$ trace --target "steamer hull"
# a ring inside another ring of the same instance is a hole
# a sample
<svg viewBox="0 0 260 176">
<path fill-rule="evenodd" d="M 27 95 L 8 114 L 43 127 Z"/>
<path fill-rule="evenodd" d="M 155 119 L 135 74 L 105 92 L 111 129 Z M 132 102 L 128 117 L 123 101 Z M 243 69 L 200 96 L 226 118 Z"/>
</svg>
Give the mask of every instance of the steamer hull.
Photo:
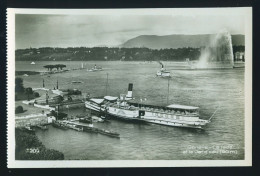
<svg viewBox="0 0 260 176">
<path fill-rule="evenodd" d="M 106 96 L 103 98 L 93 98 L 86 101 L 85 104 L 86 108 L 90 109 L 100 114 L 105 114 L 105 116 L 111 116 L 115 118 L 134 121 L 151 123 L 165 125 L 170 126 L 192 128 L 197 128 L 199 129 L 206 125 L 209 121 L 208 120 L 200 119 L 199 114 L 199 107 L 172 104 L 165 107 L 163 106 L 158 106 L 142 104 L 134 102 L 132 98 L 132 91 L 133 85 L 129 84 L 128 95 L 120 95 L 120 98 L 116 97 Z"/>
<path fill-rule="evenodd" d="M 192 128 L 196 128 L 201 129 L 210 121 L 201 119 L 200 120 L 197 107 L 186 106 L 181 108 L 178 106 L 178 108 L 174 108 L 171 106 L 176 106 L 178 105 L 170 105 L 166 107 L 157 106 L 153 106 L 141 104 L 139 104 L 140 108 L 131 103 L 125 104 L 122 106 L 115 103 L 108 103 L 101 105 L 97 105 L 99 104 L 89 106 L 90 102 L 86 102 L 86 108 L 92 109 L 99 113 L 102 113 L 115 118 L 126 120 L 151 123 L 170 126 L 181 127 Z"/>
</svg>

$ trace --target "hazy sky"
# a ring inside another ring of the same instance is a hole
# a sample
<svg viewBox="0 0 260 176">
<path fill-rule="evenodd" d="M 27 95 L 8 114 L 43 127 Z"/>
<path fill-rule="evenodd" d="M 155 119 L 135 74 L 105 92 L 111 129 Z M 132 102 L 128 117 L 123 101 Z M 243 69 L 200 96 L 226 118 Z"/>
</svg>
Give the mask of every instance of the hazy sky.
<svg viewBox="0 0 260 176">
<path fill-rule="evenodd" d="M 244 23 L 244 18 L 241 16 L 228 16 L 230 15 L 216 16 L 209 15 L 199 16 L 161 15 L 110 15 L 54 15 L 22 14 L 17 14 L 15 17 L 15 29 L 16 49 L 27 48 L 31 47 L 35 48 L 44 47 L 75 47 L 82 46 L 86 47 L 101 46 L 117 46 L 132 38 L 142 35 L 161 35 L 184 34 L 208 34 L 217 33 L 221 31 L 226 30 L 233 34 L 245 34 Z"/>
</svg>

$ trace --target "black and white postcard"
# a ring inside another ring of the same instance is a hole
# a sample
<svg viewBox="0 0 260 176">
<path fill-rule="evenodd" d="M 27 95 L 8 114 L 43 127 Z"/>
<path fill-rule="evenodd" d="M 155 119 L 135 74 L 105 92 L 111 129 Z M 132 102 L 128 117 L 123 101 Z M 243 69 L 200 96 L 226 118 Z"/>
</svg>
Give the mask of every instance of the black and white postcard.
<svg viewBox="0 0 260 176">
<path fill-rule="evenodd" d="M 8 8 L 7 13 L 7 36 L 8 54 L 7 58 L 8 94 L 8 168 L 19 168 L 90 167 L 169 167 L 200 166 L 252 166 L 252 9 L 248 7 L 240 8 L 203 8 L 127 9 L 22 9 Z"/>
</svg>

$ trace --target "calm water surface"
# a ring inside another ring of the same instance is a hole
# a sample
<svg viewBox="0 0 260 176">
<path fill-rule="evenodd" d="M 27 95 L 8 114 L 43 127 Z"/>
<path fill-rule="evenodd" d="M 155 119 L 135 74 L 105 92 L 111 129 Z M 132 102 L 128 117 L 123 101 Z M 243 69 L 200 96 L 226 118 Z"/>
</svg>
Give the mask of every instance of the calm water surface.
<svg viewBox="0 0 260 176">
<path fill-rule="evenodd" d="M 185 70 L 185 63 L 165 62 L 168 70 L 171 70 L 169 104 L 173 103 L 187 105 L 199 106 L 200 110 L 201 118 L 208 120 L 215 110 L 219 107 L 211 123 L 203 130 L 196 130 L 164 126 L 152 124 L 138 124 L 115 120 L 111 120 L 111 123 L 94 123 L 94 126 L 106 129 L 111 129 L 119 133 L 121 137 L 120 139 L 113 138 L 99 134 L 84 133 L 71 130 L 65 131 L 51 127 L 46 131 L 37 131 L 37 135 L 46 147 L 58 150 L 64 153 L 65 159 L 100 160 L 168 160 L 195 159 L 244 159 L 244 69 L 202 70 Z M 79 70 L 62 73 L 54 74 L 49 77 L 37 75 L 23 77 L 25 87 L 41 87 L 43 78 L 47 88 L 53 88 L 59 79 L 59 88 L 75 88 L 79 89 L 84 93 L 90 93 L 91 96 L 105 96 L 107 72 L 109 85 L 107 91 L 109 95 L 114 96 L 127 92 L 128 83 L 134 83 L 133 94 L 136 99 L 147 99 L 146 103 L 157 105 L 167 105 L 167 89 L 168 80 L 154 76 L 160 67 L 158 63 L 128 62 L 96 62 L 97 66 L 102 66 L 105 70 L 98 72 L 88 72 L 85 70 Z M 30 62 L 16 62 L 16 70 L 44 71 L 43 65 L 52 64 L 49 62 L 38 62 L 34 65 L 30 65 Z M 53 64 L 60 63 L 66 64 L 68 68 L 77 68 L 81 66 L 81 62 L 53 62 Z M 65 110 L 70 114 L 86 113 L 85 108 Z M 85 67 L 90 68 L 94 66 L 95 62 L 84 62 Z M 71 81 L 82 81 L 82 84 L 72 84 Z M 208 154 L 213 151 L 217 152 Z"/>
</svg>

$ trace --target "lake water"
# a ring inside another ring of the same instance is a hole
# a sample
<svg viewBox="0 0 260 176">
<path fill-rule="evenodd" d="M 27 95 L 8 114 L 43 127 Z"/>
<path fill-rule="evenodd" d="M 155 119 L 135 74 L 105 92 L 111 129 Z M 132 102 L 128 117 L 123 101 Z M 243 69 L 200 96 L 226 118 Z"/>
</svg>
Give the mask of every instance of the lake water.
<svg viewBox="0 0 260 176">
<path fill-rule="evenodd" d="M 120 133 L 121 139 L 113 138 L 99 134 L 84 133 L 71 130 L 65 131 L 51 127 L 46 131 L 37 131 L 37 135 L 46 147 L 60 151 L 64 153 L 66 159 L 97 160 L 180 160 L 187 159 L 191 160 L 222 159 L 244 159 L 244 69 L 200 70 L 189 70 L 185 69 L 186 63 L 169 62 L 165 62 L 166 68 L 171 71 L 172 77 L 169 81 L 170 85 L 169 104 L 173 103 L 187 105 L 200 106 L 201 119 L 209 119 L 216 109 L 219 107 L 213 118 L 211 123 L 203 130 L 198 130 L 164 126 L 152 124 L 139 124 L 116 120 L 111 120 L 111 123 L 94 123 L 94 126 L 112 130 Z M 54 74 L 49 77 L 46 76 L 34 75 L 26 77 L 21 76 L 24 80 L 24 87 L 41 87 L 44 78 L 46 88 L 52 88 L 56 85 L 56 81 L 59 80 L 59 88 L 75 88 L 80 90 L 84 93 L 88 93 L 92 96 L 104 96 L 106 89 L 106 79 L 108 73 L 108 83 L 107 94 L 113 96 L 119 96 L 120 93 L 127 93 L 128 83 L 134 83 L 133 96 L 137 99 L 147 99 L 146 103 L 156 105 L 167 105 L 167 100 L 168 80 L 154 76 L 159 68 L 160 70 L 160 65 L 155 62 L 150 63 L 138 62 L 84 62 L 84 67 L 91 68 L 96 64 L 103 67 L 103 71 L 97 72 L 88 72 L 85 70 L 78 70 L 62 73 Z M 31 71 L 47 71 L 43 66 L 49 64 L 66 64 L 68 68 L 77 68 L 81 67 L 81 62 L 72 61 L 56 62 L 37 62 L 33 66 L 29 62 L 21 61 L 16 63 L 16 70 Z M 77 114 L 86 112 L 85 108 L 65 110 L 70 114 Z M 82 81 L 82 84 L 73 84 L 72 81 Z"/>
</svg>

